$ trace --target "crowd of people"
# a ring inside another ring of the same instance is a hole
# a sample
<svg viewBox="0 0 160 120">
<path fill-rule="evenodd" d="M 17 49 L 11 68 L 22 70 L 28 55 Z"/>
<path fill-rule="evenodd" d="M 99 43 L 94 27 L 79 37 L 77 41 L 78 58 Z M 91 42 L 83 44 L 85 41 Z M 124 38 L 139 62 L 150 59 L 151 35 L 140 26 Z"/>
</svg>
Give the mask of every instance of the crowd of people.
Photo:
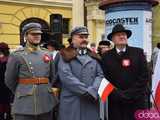
<svg viewBox="0 0 160 120">
<path fill-rule="evenodd" d="M 0 120 L 12 120 L 10 119 L 19 120 L 135 120 L 135 111 L 142 109 L 148 109 L 148 98 L 150 93 L 148 90 L 148 86 L 150 79 L 146 58 L 144 54 L 143 49 L 129 46 L 128 41 L 132 34 L 132 31 L 127 29 L 122 25 L 118 24 L 114 26 L 111 33 L 107 35 L 107 40 L 100 41 L 98 45 L 97 50 L 88 48 L 88 39 L 89 33 L 87 27 L 83 26 L 80 26 L 73 28 L 70 34 L 70 38 L 68 39 L 69 45 L 68 47 L 61 46 L 54 40 L 48 41 L 42 48 L 40 47 L 42 30 L 40 23 L 27 23 L 22 30 L 26 42 L 26 46 L 11 53 L 10 54 L 8 45 L 5 43 L 0 43 L 0 95 L 4 97 L 0 97 Z M 106 103 L 103 103 L 103 107 L 100 107 L 101 101 L 98 94 L 99 87 L 103 78 L 109 81 L 115 88 L 108 97 Z M 11 109 L 11 102 L 12 104 L 12 112 Z M 101 115 L 102 110 L 104 114 Z M 93 45 L 95 49 L 95 45 Z"/>
</svg>

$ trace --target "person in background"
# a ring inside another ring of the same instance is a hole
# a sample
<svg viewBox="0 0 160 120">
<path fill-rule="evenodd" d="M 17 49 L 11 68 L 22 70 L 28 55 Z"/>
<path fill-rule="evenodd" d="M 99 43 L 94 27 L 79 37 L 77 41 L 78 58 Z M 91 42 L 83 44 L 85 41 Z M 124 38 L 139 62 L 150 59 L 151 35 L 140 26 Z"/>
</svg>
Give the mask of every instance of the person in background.
<svg viewBox="0 0 160 120">
<path fill-rule="evenodd" d="M 134 116 L 136 111 L 142 109 L 146 109 L 148 108 L 147 103 L 147 93 L 148 95 L 147 87 L 149 80 L 149 76 L 147 62 L 146 57 L 144 54 L 143 49 L 134 47 L 128 46 L 128 38 L 130 38 L 132 34 L 132 31 L 127 29 L 121 24 L 116 24 L 113 28 L 111 33 L 107 36 L 108 40 L 110 40 L 114 43 L 115 47 L 111 50 L 105 53 L 102 58 L 102 66 L 104 74 L 107 80 L 108 80 L 117 88 L 109 95 L 108 100 L 108 114 L 109 120 L 135 120 L 135 116 Z"/>
<path fill-rule="evenodd" d="M 90 45 L 90 49 L 91 51 L 96 53 L 97 52 L 96 48 L 96 44 L 95 43 L 91 43 Z"/>
<path fill-rule="evenodd" d="M 5 84 L 5 76 L 6 66 L 8 59 L 9 53 L 10 55 L 9 48 L 8 44 L 7 44 L 3 42 L 1 42 L 0 45 L 0 120 L 10 120 L 12 119 L 11 112 L 11 104 L 13 95 L 11 91 L 9 89 Z"/>
<path fill-rule="evenodd" d="M 98 47 L 98 54 L 101 56 L 106 52 L 112 49 L 110 41 L 105 41 L 107 40 L 103 41 L 100 41 Z"/>
<path fill-rule="evenodd" d="M 52 55 L 53 60 L 54 60 L 59 50 L 58 51 L 59 47 L 58 43 L 54 40 L 55 41 L 51 40 L 49 42 L 48 40 L 46 47 L 49 51 L 50 53 L 51 51 Z"/>
</svg>

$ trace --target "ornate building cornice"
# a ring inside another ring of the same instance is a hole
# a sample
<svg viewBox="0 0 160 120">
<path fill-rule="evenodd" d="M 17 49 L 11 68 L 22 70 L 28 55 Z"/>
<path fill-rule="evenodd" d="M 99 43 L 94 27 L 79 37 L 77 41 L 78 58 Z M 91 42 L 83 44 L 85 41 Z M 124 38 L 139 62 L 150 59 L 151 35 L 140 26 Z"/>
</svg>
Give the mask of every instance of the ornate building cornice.
<svg viewBox="0 0 160 120">
<path fill-rule="evenodd" d="M 85 5 L 87 8 L 87 20 L 93 20 L 100 21 L 104 21 L 105 17 L 104 11 L 103 11 L 98 8 L 99 4 L 99 0 L 87 0 L 85 1 Z"/>
<path fill-rule="evenodd" d="M 55 1 L 49 0 L 0 0 L 0 2 L 13 3 L 19 4 L 17 3 L 22 4 L 35 5 L 46 6 L 57 7 L 72 8 L 72 0 L 53 0 Z"/>
</svg>

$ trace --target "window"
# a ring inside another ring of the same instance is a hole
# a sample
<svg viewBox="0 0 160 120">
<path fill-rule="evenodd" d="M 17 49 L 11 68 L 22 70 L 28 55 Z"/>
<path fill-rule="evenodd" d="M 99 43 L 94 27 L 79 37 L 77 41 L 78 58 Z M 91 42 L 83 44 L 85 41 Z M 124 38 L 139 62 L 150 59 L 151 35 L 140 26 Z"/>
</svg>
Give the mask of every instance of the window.
<svg viewBox="0 0 160 120">
<path fill-rule="evenodd" d="M 63 34 L 69 34 L 69 18 L 63 18 L 63 30 L 62 28 Z"/>
</svg>

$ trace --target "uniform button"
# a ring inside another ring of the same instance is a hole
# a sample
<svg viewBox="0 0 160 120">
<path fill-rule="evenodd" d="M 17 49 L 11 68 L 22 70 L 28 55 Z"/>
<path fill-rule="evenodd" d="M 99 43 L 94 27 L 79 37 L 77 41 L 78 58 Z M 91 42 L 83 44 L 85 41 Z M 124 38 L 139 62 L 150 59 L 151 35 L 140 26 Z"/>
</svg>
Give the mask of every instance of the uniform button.
<svg viewBox="0 0 160 120">
<path fill-rule="evenodd" d="M 33 70 L 33 67 L 30 67 L 31 70 Z"/>
<path fill-rule="evenodd" d="M 28 63 L 31 65 L 31 62 Z"/>
</svg>

